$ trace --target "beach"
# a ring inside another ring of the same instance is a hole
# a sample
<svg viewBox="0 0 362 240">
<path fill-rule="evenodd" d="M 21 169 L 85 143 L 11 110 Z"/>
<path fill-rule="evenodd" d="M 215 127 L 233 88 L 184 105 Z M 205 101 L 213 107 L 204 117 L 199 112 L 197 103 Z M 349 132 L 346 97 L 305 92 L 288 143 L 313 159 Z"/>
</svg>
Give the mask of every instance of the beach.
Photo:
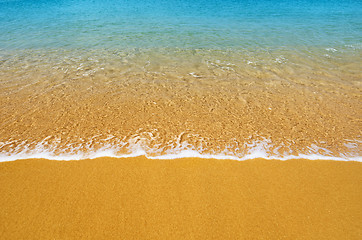
<svg viewBox="0 0 362 240">
<path fill-rule="evenodd" d="M 0 238 L 5 239 L 360 239 L 362 235 L 360 224 L 362 217 L 361 199 L 362 165 L 358 162 L 294 160 L 284 161 L 255 159 L 247 161 L 238 161 L 203 159 L 152 160 L 142 157 L 121 159 L 103 158 L 80 161 L 52 161 L 41 159 L 33 159 L 0 163 L 0 184 L 1 188 L 0 201 Z"/>
<path fill-rule="evenodd" d="M 70 0 L 54 1 L 0 0 L 0 239 L 329 239 L 362 239 L 362 83 L 362 1 L 288 0 L 207 0 L 138 0 Z"/>
</svg>

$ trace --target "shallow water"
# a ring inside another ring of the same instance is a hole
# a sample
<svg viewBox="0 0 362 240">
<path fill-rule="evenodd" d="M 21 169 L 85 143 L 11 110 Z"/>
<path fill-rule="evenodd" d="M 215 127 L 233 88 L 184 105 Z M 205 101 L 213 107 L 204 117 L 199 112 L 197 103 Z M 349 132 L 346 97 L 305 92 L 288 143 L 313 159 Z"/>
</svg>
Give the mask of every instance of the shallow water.
<svg viewBox="0 0 362 240">
<path fill-rule="evenodd" d="M 259 157 L 285 159 L 301 157 L 353 160 L 361 160 L 361 56 L 362 50 L 361 3 L 356 1 L 260 1 L 256 4 L 252 1 L 140 1 L 132 3 L 125 1 L 23 1 L 0 1 L 0 153 L 3 160 L 38 156 L 55 159 L 80 158 L 103 156 L 123 156 L 145 154 L 151 157 L 197 156 L 239 159 Z"/>
</svg>

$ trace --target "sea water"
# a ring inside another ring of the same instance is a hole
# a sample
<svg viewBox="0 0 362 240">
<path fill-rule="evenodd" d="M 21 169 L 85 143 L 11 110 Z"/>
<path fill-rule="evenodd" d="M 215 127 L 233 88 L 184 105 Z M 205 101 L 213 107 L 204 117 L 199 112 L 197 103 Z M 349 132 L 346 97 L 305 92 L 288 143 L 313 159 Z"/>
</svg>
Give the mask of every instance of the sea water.
<svg viewBox="0 0 362 240">
<path fill-rule="evenodd" d="M 144 154 L 149 157 L 164 158 L 182 156 L 196 156 L 239 159 L 246 159 L 259 157 L 285 159 L 301 157 L 355 160 L 361 157 L 361 105 L 362 1 L 293 0 L 287 1 L 266 0 L 260 1 L 237 0 L 211 1 L 168 0 L 140 1 L 108 0 L 62 0 L 56 1 L 36 0 L 0 0 L 0 145 L 0 152 L 3 160 L 44 156 L 52 159 L 83 158 L 103 156 L 126 156 Z"/>
<path fill-rule="evenodd" d="M 273 0 L 254 1 L 248 0 L 214 0 L 210 1 L 172 0 L 148 0 L 136 1 L 114 0 L 68 0 L 50 1 L 42 0 L 38 1 L 26 0 L 1 0 L 0 5 L 0 20 L 1 26 L 0 47 L 5 50 L 14 49 L 64 48 L 71 49 L 95 49 L 162 48 L 166 47 L 196 49 L 223 49 L 232 48 L 249 50 L 286 47 L 310 47 L 333 48 L 344 47 L 348 45 L 358 47 L 361 43 L 361 23 L 362 5 L 361 1 L 351 0 L 342 1 L 328 0 L 283 0 L 279 1 Z"/>
</svg>

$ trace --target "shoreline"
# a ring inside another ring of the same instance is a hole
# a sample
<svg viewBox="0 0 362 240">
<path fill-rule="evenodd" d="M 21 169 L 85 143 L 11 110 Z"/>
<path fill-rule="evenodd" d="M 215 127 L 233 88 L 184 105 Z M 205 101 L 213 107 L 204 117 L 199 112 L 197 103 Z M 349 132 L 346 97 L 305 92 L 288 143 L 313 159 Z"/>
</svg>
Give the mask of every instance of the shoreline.
<svg viewBox="0 0 362 240">
<path fill-rule="evenodd" d="M 257 160 L 274 161 L 293 161 L 297 160 L 318 161 L 326 161 L 349 162 L 362 162 L 362 157 L 358 156 L 344 157 L 332 156 L 328 156 L 316 154 L 303 154 L 297 155 L 277 156 L 255 153 L 250 153 L 243 157 L 233 156 L 234 155 L 212 154 L 204 154 L 191 150 L 187 150 L 183 152 L 172 154 L 158 155 L 154 156 L 145 154 L 132 153 L 120 155 L 114 154 L 99 154 L 97 151 L 94 155 L 76 154 L 69 155 L 67 154 L 58 156 L 48 152 L 29 155 L 16 154 L 14 155 L 0 154 L 0 163 L 15 162 L 13 161 L 34 160 L 59 161 L 82 161 L 102 159 L 107 159 L 107 158 L 119 160 L 133 158 L 143 158 L 149 160 L 155 160 L 164 161 L 188 159 L 208 160 L 235 161 L 240 162 Z"/>
<path fill-rule="evenodd" d="M 241 161 L 189 158 L 169 161 L 148 159 L 143 156 L 131 158 L 102 158 L 78 161 L 54 161 L 41 159 L 21 160 L 0 163 L 1 208 L 0 213 L 1 224 L 0 237 L 4 239 L 67 238 L 89 238 L 158 239 L 162 238 L 203 239 L 251 239 L 269 238 L 274 239 L 357 239 L 362 236 L 362 229 L 359 225 L 362 219 L 362 192 L 360 188 L 362 181 L 362 164 L 358 162 L 318 160 L 293 160 L 283 161 L 258 159 Z"/>
</svg>

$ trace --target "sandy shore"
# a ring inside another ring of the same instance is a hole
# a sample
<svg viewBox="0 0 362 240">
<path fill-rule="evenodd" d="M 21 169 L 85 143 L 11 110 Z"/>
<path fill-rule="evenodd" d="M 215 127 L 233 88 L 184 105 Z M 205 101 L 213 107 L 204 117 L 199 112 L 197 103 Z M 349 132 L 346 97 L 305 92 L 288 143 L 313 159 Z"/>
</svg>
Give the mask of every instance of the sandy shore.
<svg viewBox="0 0 362 240">
<path fill-rule="evenodd" d="M 298 160 L 282 161 L 253 160 L 241 162 L 236 161 L 200 159 L 154 160 L 139 158 L 117 159 L 106 158 L 91 160 L 62 162 L 36 159 L 0 163 L 0 239 L 180 239 L 362 239 L 362 164 L 357 162 L 319 161 Z"/>
</svg>

